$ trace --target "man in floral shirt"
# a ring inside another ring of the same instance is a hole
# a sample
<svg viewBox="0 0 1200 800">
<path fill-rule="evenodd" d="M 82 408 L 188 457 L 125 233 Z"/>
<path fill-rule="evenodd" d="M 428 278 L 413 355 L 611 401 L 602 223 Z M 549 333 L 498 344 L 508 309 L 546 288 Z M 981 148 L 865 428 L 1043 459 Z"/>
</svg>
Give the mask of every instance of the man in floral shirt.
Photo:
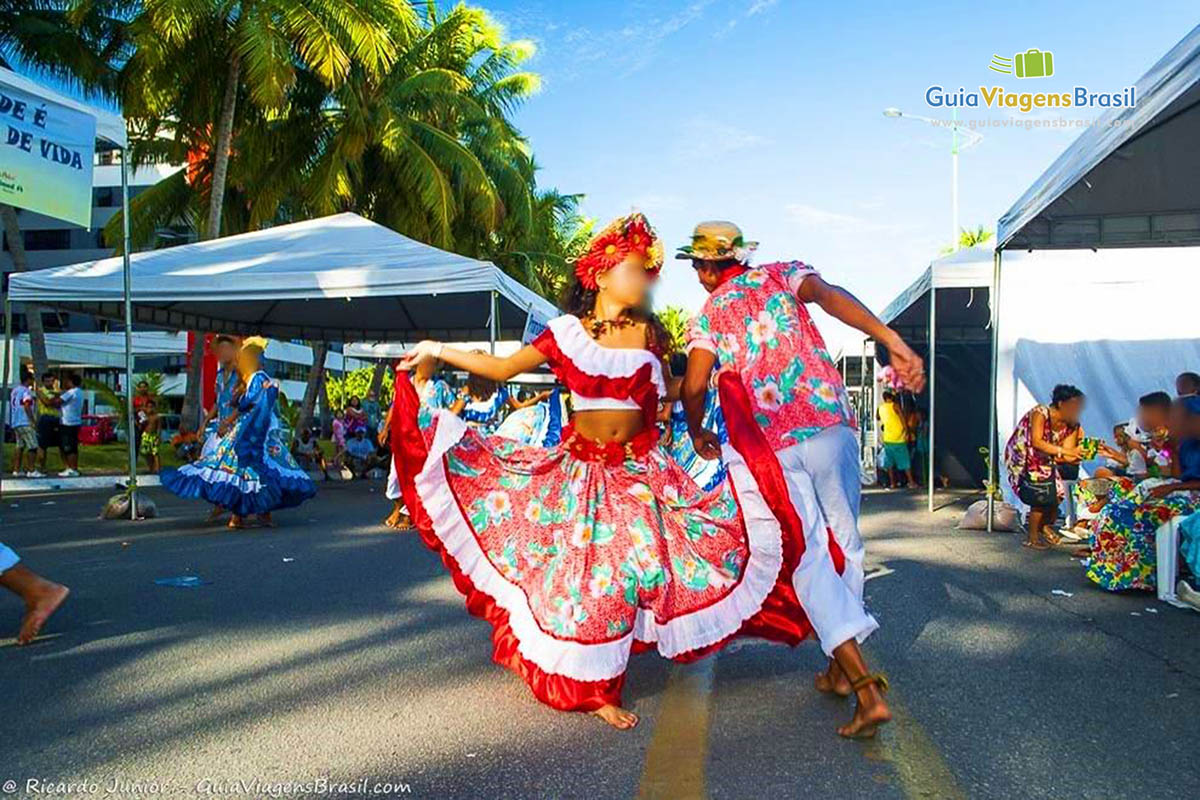
<svg viewBox="0 0 1200 800">
<path fill-rule="evenodd" d="M 738 227 L 729 222 L 708 222 L 697 225 L 690 245 L 680 248 L 677 258 L 690 259 L 709 297 L 689 333 L 689 363 L 681 394 L 696 452 L 707 458 L 719 458 L 722 449 L 715 436 L 702 427 L 703 397 L 715 369 L 737 376 L 766 458 L 746 458 L 747 465 L 760 484 L 771 483 L 771 473 L 783 475 L 787 497 L 801 520 L 806 518 L 805 501 L 813 495 L 829 531 L 818 523 L 804 526 L 804 549 L 794 577 L 796 592 L 831 663 L 827 671 L 817 676 L 817 689 L 845 695 L 857 692 L 859 704 L 853 721 L 838 732 L 850 736 L 869 735 L 891 716 L 879 690 L 884 682 L 868 672 L 858 646 L 878 625 L 862 606 L 864 551 L 857 523 L 861 486 L 856 423 L 841 376 L 804 304 L 815 301 L 828 313 L 887 346 L 893 366 L 913 391 L 921 391 L 924 381 L 922 360 L 890 329 L 846 291 L 823 281 L 814 269 L 798 261 L 750 268 L 747 263 L 757 243 L 745 242 Z M 729 424 L 731 411 L 723 391 L 721 400 Z"/>
</svg>

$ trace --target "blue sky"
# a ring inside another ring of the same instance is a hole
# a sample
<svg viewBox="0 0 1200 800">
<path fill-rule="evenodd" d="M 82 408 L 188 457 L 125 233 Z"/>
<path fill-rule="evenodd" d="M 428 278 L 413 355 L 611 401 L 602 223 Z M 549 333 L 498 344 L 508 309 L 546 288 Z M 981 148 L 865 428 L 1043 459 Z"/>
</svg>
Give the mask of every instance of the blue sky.
<svg viewBox="0 0 1200 800">
<path fill-rule="evenodd" d="M 1147 7 L 1114 2 L 868 2 L 814 3 L 795 0 L 676 0 L 616 2 L 477 0 L 503 23 L 510 37 L 533 39 L 539 50 L 529 67 L 543 75 L 544 89 L 518 113 L 518 123 L 532 141 L 544 185 L 585 194 L 584 211 L 603 221 L 636 207 L 648 214 L 670 247 L 684 242 L 696 220 L 730 218 L 761 243 L 758 261 L 796 257 L 813 264 L 878 310 L 914 278 L 951 236 L 949 132 L 881 115 L 887 106 L 930 116 L 947 115 L 925 105 L 925 89 L 935 83 L 950 88 L 1000 85 L 1012 91 L 1069 91 L 1074 84 L 1105 91 L 1127 87 L 1200 21 L 1195 1 L 1157 0 Z M 985 129 L 983 142 L 960 157 L 960 222 L 989 227 L 1078 134 L 1062 130 Z M 1056 75 L 1041 81 L 1019 81 L 987 70 L 992 55 L 1009 56 L 1033 47 L 1054 52 Z M 697 308 L 704 298 L 686 262 L 669 261 L 656 300 Z M 832 347 L 851 338 L 844 327 L 821 320 Z M 970 110 L 973 119 L 1017 117 L 1015 113 Z M 1098 116 L 1095 110 L 1071 109 L 1063 116 L 1082 119 Z"/>
</svg>

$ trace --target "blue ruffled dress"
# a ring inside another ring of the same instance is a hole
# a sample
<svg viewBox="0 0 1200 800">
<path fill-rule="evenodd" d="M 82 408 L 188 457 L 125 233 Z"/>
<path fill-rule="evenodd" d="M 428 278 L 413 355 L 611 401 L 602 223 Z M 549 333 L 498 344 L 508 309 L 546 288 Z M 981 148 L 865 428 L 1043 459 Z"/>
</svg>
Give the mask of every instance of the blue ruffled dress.
<svg viewBox="0 0 1200 800">
<path fill-rule="evenodd" d="M 268 513 L 278 509 L 297 506 L 316 494 L 316 485 L 294 460 L 284 440 L 284 431 L 275 412 L 279 389 L 261 369 L 253 375 L 244 394 L 237 400 L 238 420 L 211 454 L 180 468 L 163 470 L 160 476 L 161 485 L 180 497 L 204 500 L 227 509 L 240 516 Z"/>
</svg>

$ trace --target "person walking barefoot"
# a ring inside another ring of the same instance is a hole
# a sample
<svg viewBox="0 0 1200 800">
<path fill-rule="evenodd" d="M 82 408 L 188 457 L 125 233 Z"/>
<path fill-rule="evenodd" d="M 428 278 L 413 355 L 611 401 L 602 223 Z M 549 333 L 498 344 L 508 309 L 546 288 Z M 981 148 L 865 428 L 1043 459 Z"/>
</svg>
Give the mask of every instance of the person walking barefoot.
<svg viewBox="0 0 1200 800">
<path fill-rule="evenodd" d="M 26 607 L 16 639 L 18 645 L 27 645 L 35 639 L 48 619 L 64 602 L 70 591 L 67 587 L 46 579 L 24 566 L 14 551 L 0 541 L 0 585 L 12 592 L 22 599 Z"/>
<path fill-rule="evenodd" d="M 718 388 L 732 443 L 753 442 L 756 457 L 747 461 L 760 486 L 786 486 L 769 498 L 775 518 L 798 516 L 805 522 L 793 587 L 829 661 L 826 671 L 815 677 L 816 689 L 844 696 L 857 695 L 857 708 L 851 721 L 837 729 L 842 737 L 869 738 L 892 717 L 883 695 L 889 684 L 884 676 L 869 671 L 859 646 L 879 625 L 863 606 L 863 546 L 858 526 L 861 486 L 855 418 L 839 373 L 804 305 L 810 302 L 887 346 L 893 366 L 914 392 L 924 384 L 923 363 L 907 345 L 849 293 L 824 281 L 816 270 L 798 261 L 751 268 L 748 261 L 757 243 L 746 242 L 736 224 L 716 221 L 697 224 L 690 244 L 678 249 L 677 258 L 691 260 L 698 279 L 709 295 L 689 334 L 689 357 L 681 395 L 696 453 L 713 460 L 729 452 L 703 425 L 704 399 L 719 363 Z M 749 426 L 740 430 L 728 419 L 733 397 L 747 398 Z"/>
<path fill-rule="evenodd" d="M 630 653 L 651 649 L 672 660 L 688 662 L 716 653 L 736 636 L 750 635 L 797 646 L 812 630 L 794 592 L 803 529 L 825 530 L 826 523 L 815 503 L 776 518 L 765 495 L 781 486 L 759 482 L 747 463 L 762 454 L 742 433 L 755 427 L 744 392 L 722 394 L 732 445 L 725 457 L 729 478 L 705 492 L 659 443 L 658 410 L 668 396 L 663 364 L 670 337 L 645 307 L 648 291 L 662 264 L 661 245 L 645 217 L 635 214 L 617 219 L 599 232 L 574 265 L 575 278 L 564 303 L 568 313 L 553 319 L 533 342 L 507 358 L 457 350 L 432 341 L 418 343 L 400 365 L 411 368 L 438 358 L 455 368 L 501 383 L 546 363 L 572 395 L 575 413 L 560 445 L 526 447 L 500 436 L 486 436 L 449 411 L 437 411 L 429 428 L 418 425 L 419 397 L 405 375 L 399 375 L 392 427 L 398 483 L 422 540 L 440 555 L 472 613 L 492 624 L 493 660 L 520 675 L 538 700 L 556 709 L 590 713 L 622 731 L 637 725 L 637 714 L 622 706 L 621 697 Z M 879 723 L 888 710 L 864 664 L 848 658 L 846 670 L 864 699 L 861 728 Z M 874 625 L 859 606 L 861 630 Z"/>
</svg>

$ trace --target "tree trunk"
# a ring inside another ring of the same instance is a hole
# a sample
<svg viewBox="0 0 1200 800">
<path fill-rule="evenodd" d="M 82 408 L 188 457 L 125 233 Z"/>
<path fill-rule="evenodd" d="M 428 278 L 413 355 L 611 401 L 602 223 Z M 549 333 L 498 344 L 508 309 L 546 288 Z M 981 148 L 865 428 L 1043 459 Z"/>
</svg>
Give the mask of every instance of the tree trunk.
<svg viewBox="0 0 1200 800">
<path fill-rule="evenodd" d="M 48 368 L 48 359 L 40 306 L 24 304 L 24 312 L 30 340 L 31 355 L 35 375 L 40 376 Z M 16 209 L 8 204 L 0 204 L 0 217 L 2 217 L 4 233 L 7 240 L 15 272 L 24 272 L 29 269 Z"/>
<path fill-rule="evenodd" d="M 323 388 L 326 356 L 329 348 L 328 342 L 310 342 L 312 350 L 313 360 L 308 376 L 304 395 L 296 427 L 298 432 L 310 426 L 318 395 L 324 396 Z"/>
<path fill-rule="evenodd" d="M 332 434 L 332 429 L 333 413 L 330 405 L 326 380 L 320 381 L 320 414 L 321 438 L 329 438 Z"/>
<path fill-rule="evenodd" d="M 207 223 L 202 234 L 202 241 L 220 237 L 220 226 L 232 139 L 240 72 L 240 57 L 235 53 L 230 63 L 217 130 Z M 203 334 L 197 332 L 191 355 L 181 416 L 181 420 L 190 420 L 196 422 L 200 419 L 203 372 Z"/>
<path fill-rule="evenodd" d="M 377 400 L 380 398 L 380 393 L 386 369 L 388 365 L 386 361 L 381 360 L 375 363 L 369 388 L 369 391 L 374 393 Z"/>
</svg>

